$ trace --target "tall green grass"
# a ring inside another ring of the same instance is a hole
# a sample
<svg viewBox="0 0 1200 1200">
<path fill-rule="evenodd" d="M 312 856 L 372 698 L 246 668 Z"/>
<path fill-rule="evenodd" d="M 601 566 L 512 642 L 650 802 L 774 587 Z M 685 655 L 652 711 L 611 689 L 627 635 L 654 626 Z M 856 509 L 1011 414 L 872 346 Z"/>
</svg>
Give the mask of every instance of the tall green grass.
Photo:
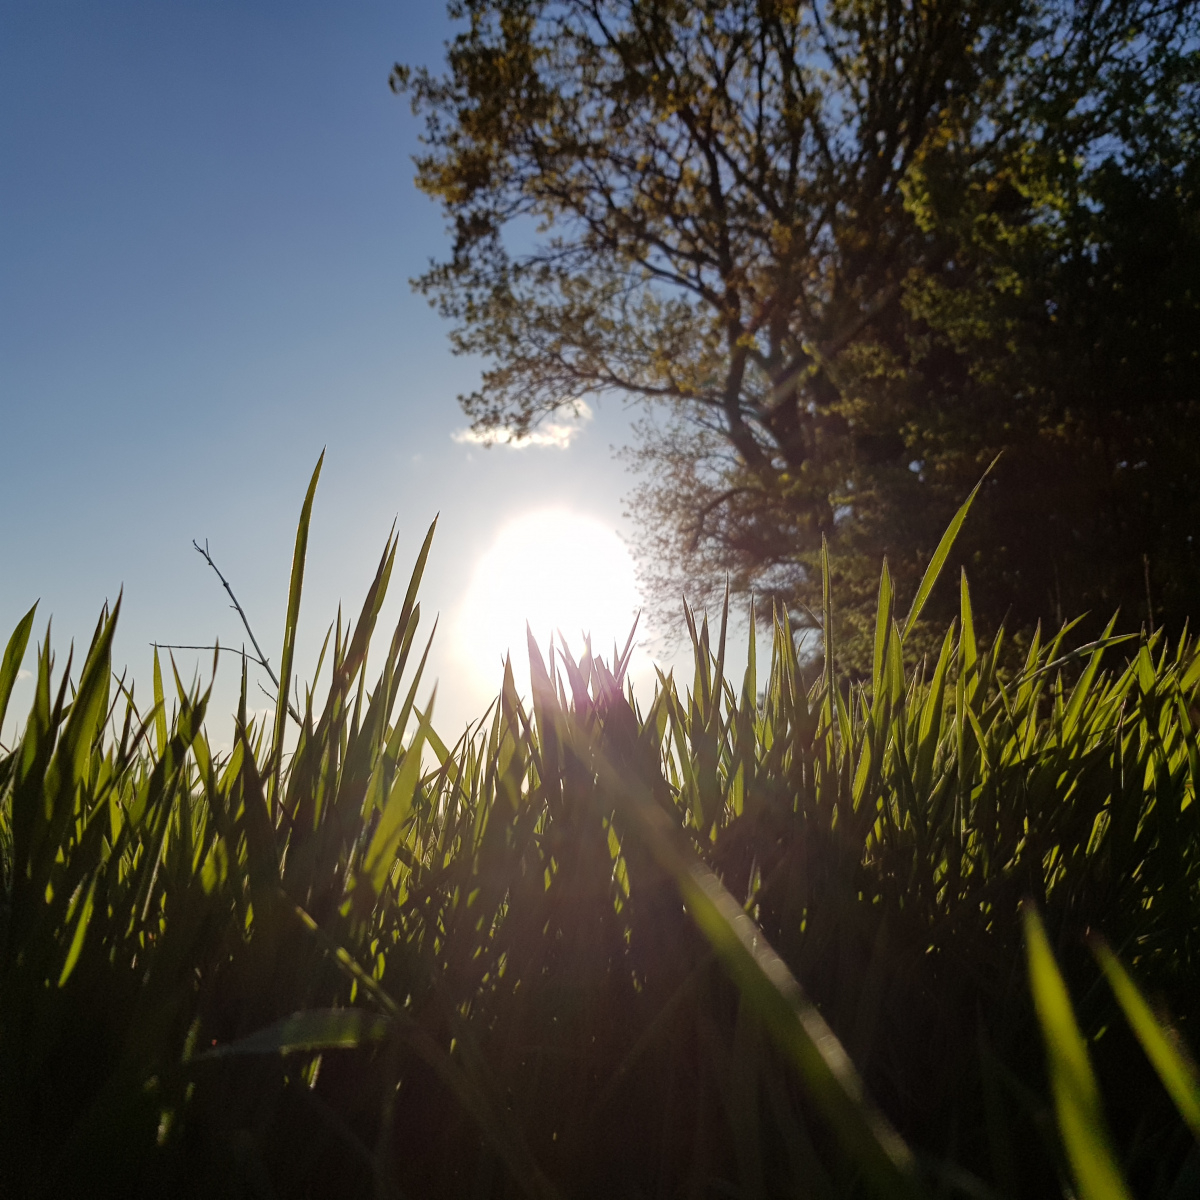
<svg viewBox="0 0 1200 1200">
<path fill-rule="evenodd" d="M 17 745 L 0 760 L 0 1134 L 3 1195 L 522 1196 L 1045 1195 L 1080 1183 L 1048 1018 L 1034 983 L 1056 972 L 1106 1116 L 1114 1175 L 1140 1196 L 1168 1196 L 1197 1166 L 1189 1108 L 1128 997 L 1111 989 L 1084 938 L 1102 936 L 1187 1037 L 1197 1021 L 1197 647 L 1153 634 L 1072 648 L 1069 628 L 1032 646 L 1020 670 L 1006 668 L 1003 640 L 976 642 L 967 583 L 937 660 L 915 662 L 904 651 L 964 510 L 905 616 L 883 569 L 872 678 L 845 681 L 829 634 L 822 673 L 808 680 L 786 617 L 774 619 L 771 657 L 760 672 L 752 644 L 741 684 L 726 679 L 727 613 L 716 626 L 688 612 L 695 673 L 638 699 L 624 686 L 629 650 L 609 661 L 530 646 L 532 702 L 522 704 L 509 669 L 494 707 L 454 746 L 441 741 L 424 698 L 417 592 L 433 532 L 426 538 L 380 668 L 368 681 L 364 663 L 395 564 L 390 538 L 356 623 L 333 627 L 285 755 L 285 720 L 315 473 L 298 527 L 276 720 L 262 727 L 248 717 L 245 682 L 229 755 L 211 750 L 207 692 L 175 679 L 169 696 L 156 658 L 153 697 L 143 706 L 110 671 L 117 608 L 103 615 L 81 669 L 55 669 L 49 639 L 39 648 L 34 702 Z M 0 723 L 34 624 L 32 612 L 17 627 L 0 666 Z M 1027 962 L 1023 904 L 1039 913 L 1046 953 Z"/>
</svg>

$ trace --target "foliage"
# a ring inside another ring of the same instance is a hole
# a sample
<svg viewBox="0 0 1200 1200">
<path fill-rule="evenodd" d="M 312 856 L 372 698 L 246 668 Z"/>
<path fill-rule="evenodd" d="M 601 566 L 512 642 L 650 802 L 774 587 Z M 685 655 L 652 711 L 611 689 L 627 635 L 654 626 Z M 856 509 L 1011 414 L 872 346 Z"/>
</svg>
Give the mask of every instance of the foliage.
<svg viewBox="0 0 1200 1200">
<path fill-rule="evenodd" d="M 910 595 L 951 512 L 999 451 L 1009 450 L 992 476 L 960 558 L 971 566 L 983 627 L 1032 631 L 1037 622 L 1091 609 L 1100 623 L 1115 609 L 1178 629 L 1194 608 L 1199 569 L 1193 547 L 1200 357 L 1193 334 L 1199 301 L 1197 7 L 1144 0 L 952 0 L 938 3 L 760 0 L 463 0 L 450 8 L 466 25 L 450 45 L 445 76 L 398 66 L 391 80 L 426 118 L 426 152 L 417 159 L 417 184 L 443 205 L 453 236 L 453 254 L 415 282 L 453 323 L 454 349 L 491 358 L 481 390 L 463 400 L 479 427 L 511 435 L 586 394 L 613 392 L 646 404 L 635 462 L 642 478 L 632 509 L 643 525 L 643 565 L 663 607 L 683 588 L 694 597 L 722 582 L 787 606 L 798 625 L 819 607 L 821 538 L 835 547 L 846 663 L 868 667 L 875 574 L 886 552 L 900 590 Z"/>
<path fill-rule="evenodd" d="M 622 687 L 628 649 L 609 663 L 531 648 L 533 701 L 522 703 L 509 670 L 494 710 L 451 748 L 416 701 L 423 660 L 412 669 L 426 541 L 374 686 L 364 683 L 366 653 L 395 562 L 391 539 L 355 626 L 330 630 L 325 705 L 307 688 L 293 753 L 283 754 L 282 724 L 256 728 L 241 701 L 231 753 L 215 755 L 205 729 L 209 693 L 176 680 L 170 710 L 156 661 L 153 704 L 144 712 L 108 666 L 119 605 L 101 619 L 81 672 L 55 675 L 48 638 L 39 651 L 35 699 L 18 745 L 1 759 L 4 906 L 0 914 L 0 1188 L 12 1197 L 82 1194 L 344 1196 L 902 1195 L 988 1186 L 1001 1195 L 1055 1193 L 1068 1161 L 1053 1130 L 1024 965 L 1021 898 L 1034 897 L 1059 956 L 1110 1114 L 1115 1158 L 1140 1197 L 1166 1196 L 1185 1165 L 1193 1137 L 1155 1076 L 1165 1059 L 1142 1014 L 1131 1035 L 1081 938 L 1100 931 L 1193 1036 L 1198 1014 L 1197 647 L 1155 635 L 1068 650 L 1065 630 L 1006 673 L 1001 639 L 979 643 L 966 584 L 937 659 L 913 665 L 904 650 L 931 586 L 901 619 L 887 569 L 881 577 L 871 675 L 854 684 L 839 675 L 827 577 L 824 617 L 831 650 L 821 677 L 806 682 L 786 613 L 776 616 L 770 665 L 760 678 L 753 649 L 739 690 L 724 678 L 726 632 L 688 614 L 696 672 L 686 688 L 667 677 L 644 710 Z M 34 621 L 21 621 L 0 664 L 0 711 L 6 706 Z M 294 643 L 312 487 L 301 517 L 284 645 Z"/>
</svg>

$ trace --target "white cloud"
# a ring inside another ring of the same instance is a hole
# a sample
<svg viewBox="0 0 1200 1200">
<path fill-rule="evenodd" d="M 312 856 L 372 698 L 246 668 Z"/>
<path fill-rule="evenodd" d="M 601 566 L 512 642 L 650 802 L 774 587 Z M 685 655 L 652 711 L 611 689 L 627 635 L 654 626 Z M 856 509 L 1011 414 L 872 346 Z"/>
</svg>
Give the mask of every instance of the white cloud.
<svg viewBox="0 0 1200 1200">
<path fill-rule="evenodd" d="M 25 669 L 19 669 L 17 676 L 17 680 L 22 680 L 32 677 L 32 671 Z"/>
<path fill-rule="evenodd" d="M 590 406 L 584 400 L 577 400 L 561 409 L 566 419 L 552 420 L 541 423 L 526 435 L 516 436 L 511 428 L 503 426 L 485 431 L 477 431 L 471 428 L 456 431 L 451 436 L 456 443 L 471 445 L 500 445 L 520 450 L 530 446 L 566 449 L 594 415 Z"/>
</svg>

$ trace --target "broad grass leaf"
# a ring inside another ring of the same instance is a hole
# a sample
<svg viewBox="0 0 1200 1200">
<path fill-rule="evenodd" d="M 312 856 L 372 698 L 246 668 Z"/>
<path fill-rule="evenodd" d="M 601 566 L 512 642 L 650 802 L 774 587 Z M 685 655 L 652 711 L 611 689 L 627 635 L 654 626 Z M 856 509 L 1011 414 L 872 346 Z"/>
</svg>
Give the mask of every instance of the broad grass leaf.
<svg viewBox="0 0 1200 1200">
<path fill-rule="evenodd" d="M 927 567 L 911 606 L 902 630 L 901 638 L 907 638 L 920 616 L 937 581 L 972 505 L 987 475 L 996 464 L 994 459 L 984 475 L 975 486 L 946 529 Z"/>
<path fill-rule="evenodd" d="M 889 634 L 894 603 L 894 591 L 886 558 L 882 565 L 877 600 L 876 623 L 873 653 L 872 686 L 872 696 L 877 705 L 884 692 L 884 671 L 888 650 Z"/>
<path fill-rule="evenodd" d="M 82 951 L 93 910 L 98 875 L 93 875 L 75 915 L 72 938 L 63 967 L 58 980 L 58 987 L 62 988 L 70 977 L 78 961 Z"/>
<path fill-rule="evenodd" d="M 1167 1030 L 1156 1018 L 1145 998 L 1121 963 L 1106 945 L 1098 941 L 1092 944 L 1093 952 L 1134 1032 L 1181 1115 L 1195 1136 L 1200 1140 L 1200 1086 L 1194 1066 L 1176 1046 Z"/>
<path fill-rule="evenodd" d="M 274 769 L 268 797 L 269 802 L 278 794 L 283 752 L 284 735 L 288 713 L 289 695 L 309 529 L 313 502 L 324 459 L 323 450 L 310 480 L 297 529 L 292 567 L 279 676 L 279 686 L 274 723 L 273 752 Z"/>
<path fill-rule="evenodd" d="M 36 602 L 16 626 L 6 646 L 3 658 L 0 662 L 0 728 L 2 728 L 13 687 L 16 681 L 29 639 L 37 607 Z"/>
<path fill-rule="evenodd" d="M 1032 905 L 1026 904 L 1024 918 L 1029 976 L 1036 1010 L 1045 1045 L 1058 1126 L 1080 1200 L 1129 1200 L 1130 1195 L 1114 1155 L 1086 1045 L 1076 1023 L 1066 986 L 1056 964 L 1043 925 Z"/>
<path fill-rule="evenodd" d="M 396 853 L 404 832 L 404 824 L 411 810 L 413 797 L 420 778 L 422 753 L 425 735 L 422 723 L 409 746 L 386 801 L 377 827 L 368 848 L 364 861 L 364 870 L 370 879 L 376 895 L 380 894 L 396 857 Z M 432 713 L 433 701 L 432 696 L 426 712 Z"/>
<path fill-rule="evenodd" d="M 163 681 L 160 658 L 157 645 L 155 646 L 153 656 L 153 674 L 154 726 L 157 752 L 161 756 L 165 751 L 167 745 L 168 735 Z"/>
</svg>

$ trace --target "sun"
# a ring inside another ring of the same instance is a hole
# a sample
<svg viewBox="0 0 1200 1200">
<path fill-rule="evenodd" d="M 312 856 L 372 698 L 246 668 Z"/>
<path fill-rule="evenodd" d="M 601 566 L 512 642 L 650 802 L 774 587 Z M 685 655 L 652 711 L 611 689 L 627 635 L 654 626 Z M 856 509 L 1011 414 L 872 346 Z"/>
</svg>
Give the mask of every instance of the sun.
<svg viewBox="0 0 1200 1200">
<path fill-rule="evenodd" d="M 527 678 L 526 621 L 545 654 L 551 634 L 563 633 L 573 654 L 581 652 L 584 636 L 590 634 L 593 648 L 607 657 L 615 640 L 623 648 L 641 604 L 632 557 L 615 530 L 593 517 L 564 509 L 546 509 L 529 512 L 504 526 L 478 562 L 457 616 L 456 648 L 479 688 L 494 694 L 500 684 L 503 658 L 511 652 L 519 687 Z"/>
</svg>

